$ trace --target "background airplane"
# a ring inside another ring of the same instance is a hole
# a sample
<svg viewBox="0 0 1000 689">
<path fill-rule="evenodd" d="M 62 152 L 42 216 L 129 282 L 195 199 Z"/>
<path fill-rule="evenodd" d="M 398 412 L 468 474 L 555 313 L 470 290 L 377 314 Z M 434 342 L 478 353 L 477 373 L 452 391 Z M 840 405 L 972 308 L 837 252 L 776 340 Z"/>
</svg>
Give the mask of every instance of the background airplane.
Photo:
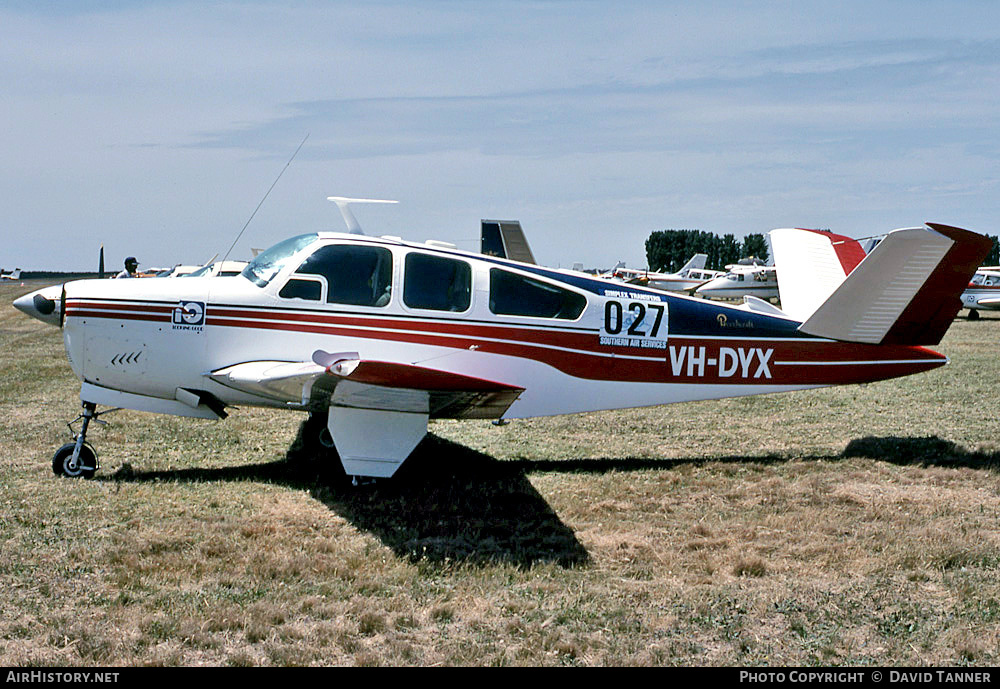
<svg viewBox="0 0 1000 689">
<path fill-rule="evenodd" d="M 0 279 L 11 280 L 19 280 L 21 275 L 21 269 L 17 268 L 11 272 L 4 274 L 0 273 Z"/>
<path fill-rule="evenodd" d="M 626 268 L 623 263 L 618 265 L 610 271 L 599 275 L 601 278 L 621 281 L 630 284 L 639 285 L 663 291 L 689 292 L 717 277 L 723 275 L 722 271 L 708 270 L 704 268 L 707 260 L 707 254 L 695 254 L 679 271 L 670 274 L 644 270 Z"/>
<path fill-rule="evenodd" d="M 979 309 L 995 310 L 1000 308 L 1000 267 L 981 267 L 972 278 L 968 287 L 962 294 L 963 306 L 969 309 L 969 319 L 974 320 L 979 318 Z"/>
<path fill-rule="evenodd" d="M 85 438 L 99 405 L 211 419 L 225 418 L 229 407 L 251 405 L 303 411 L 322 416 L 325 435 L 350 476 L 390 477 L 425 435 L 430 418 L 493 419 L 553 415 L 777 392 L 886 379 L 926 371 L 945 364 L 947 358 L 923 346 L 938 343 L 961 304 L 958 297 L 992 244 L 981 235 L 941 225 L 905 231 L 906 242 L 887 237 L 803 322 L 758 299 L 729 305 L 450 248 L 438 242 L 418 243 L 353 234 L 315 233 L 289 238 L 257 256 L 237 279 L 75 281 L 39 290 L 15 300 L 16 309 L 62 329 L 70 366 L 81 381 L 82 428 L 52 459 L 53 471 L 64 476 L 92 476 L 98 467 L 96 453 Z"/>
<path fill-rule="evenodd" d="M 727 265 L 727 272 L 707 282 L 696 289 L 695 294 L 704 298 L 728 300 L 738 300 L 747 295 L 766 301 L 779 298 L 777 279 L 774 267 L 764 265 L 753 258 L 743 259 L 738 263 Z"/>
<path fill-rule="evenodd" d="M 184 273 L 175 276 L 188 278 L 195 277 L 230 277 L 239 275 L 248 264 L 246 261 L 239 261 L 227 260 L 225 261 L 216 261 L 208 264 L 188 273 Z"/>
</svg>

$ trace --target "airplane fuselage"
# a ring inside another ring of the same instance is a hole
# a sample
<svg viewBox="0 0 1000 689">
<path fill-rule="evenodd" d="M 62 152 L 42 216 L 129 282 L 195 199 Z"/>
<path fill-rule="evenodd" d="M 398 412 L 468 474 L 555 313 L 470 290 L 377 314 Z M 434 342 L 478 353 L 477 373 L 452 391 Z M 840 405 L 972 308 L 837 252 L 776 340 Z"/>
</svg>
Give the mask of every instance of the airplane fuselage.
<svg viewBox="0 0 1000 689">
<path fill-rule="evenodd" d="M 64 339 L 71 366 L 89 394 L 102 403 L 129 406 L 110 391 L 171 402 L 172 413 L 183 413 L 182 391 L 206 392 L 226 405 L 309 406 L 252 394 L 219 383 L 208 374 L 231 365 L 254 361 L 308 361 L 316 350 L 358 352 L 362 359 L 417 365 L 525 388 L 504 416 L 529 417 L 783 391 L 888 378 L 926 370 L 945 363 L 945 357 L 921 347 L 887 347 L 839 342 L 801 335 L 796 321 L 734 307 L 477 255 L 390 240 L 333 234 L 320 236 L 310 250 L 332 245 L 385 249 L 391 256 L 390 297 L 378 305 L 332 303 L 324 299 L 282 296 L 308 250 L 261 286 L 244 277 L 173 280 L 85 280 L 65 284 Z M 468 299 L 454 306 L 430 294 L 410 298 L 409 290 L 428 291 L 406 282 L 413 254 L 426 261 L 447 260 L 469 271 Z M 534 307 L 517 302 L 533 289 L 561 291 L 563 300 L 575 304 L 568 312 L 524 315 Z M 523 280 L 502 306 L 496 304 L 504 281 Z"/>
<path fill-rule="evenodd" d="M 994 270 L 979 270 L 973 277 L 968 287 L 961 296 L 963 307 L 973 310 L 982 309 L 1000 309 L 1000 271 Z"/>
</svg>

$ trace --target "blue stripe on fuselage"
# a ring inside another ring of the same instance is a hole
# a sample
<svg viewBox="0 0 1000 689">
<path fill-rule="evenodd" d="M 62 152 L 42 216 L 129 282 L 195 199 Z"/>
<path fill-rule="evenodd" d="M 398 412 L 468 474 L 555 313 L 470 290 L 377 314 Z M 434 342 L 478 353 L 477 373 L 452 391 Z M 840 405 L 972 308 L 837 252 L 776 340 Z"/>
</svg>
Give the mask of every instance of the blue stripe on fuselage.
<svg viewBox="0 0 1000 689">
<path fill-rule="evenodd" d="M 685 297 L 643 287 L 565 273 L 536 266 L 528 265 L 488 256 L 477 256 L 479 260 L 531 273 L 602 296 L 609 292 L 615 297 L 617 292 L 642 294 L 646 299 L 653 297 L 659 301 L 668 303 L 670 334 L 682 335 L 742 337 L 784 337 L 809 338 L 813 337 L 798 331 L 799 322 L 740 309 L 708 300 Z"/>
</svg>

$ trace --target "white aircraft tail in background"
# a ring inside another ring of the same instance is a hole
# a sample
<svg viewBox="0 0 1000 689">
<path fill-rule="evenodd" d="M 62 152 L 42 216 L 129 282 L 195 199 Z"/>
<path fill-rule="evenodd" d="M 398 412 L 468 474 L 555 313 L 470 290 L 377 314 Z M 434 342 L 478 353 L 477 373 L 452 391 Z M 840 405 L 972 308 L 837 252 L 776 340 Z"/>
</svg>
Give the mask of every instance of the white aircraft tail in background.
<svg viewBox="0 0 1000 689">
<path fill-rule="evenodd" d="M 21 275 L 21 270 L 22 269 L 18 268 L 11 272 L 12 273 L 4 274 L 0 275 L 0 279 L 11 280 L 19 280 Z"/>
<path fill-rule="evenodd" d="M 519 221 L 506 221 L 482 219 L 481 224 L 481 253 L 530 264 L 537 264 Z"/>
</svg>

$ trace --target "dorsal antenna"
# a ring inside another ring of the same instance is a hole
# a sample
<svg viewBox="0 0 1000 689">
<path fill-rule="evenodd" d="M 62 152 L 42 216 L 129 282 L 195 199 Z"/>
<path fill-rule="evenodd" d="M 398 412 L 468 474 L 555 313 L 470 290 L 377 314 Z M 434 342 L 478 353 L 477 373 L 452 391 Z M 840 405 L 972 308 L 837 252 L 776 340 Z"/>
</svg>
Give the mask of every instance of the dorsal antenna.
<svg viewBox="0 0 1000 689">
<path fill-rule="evenodd" d="M 363 203 L 371 203 L 394 204 L 399 202 L 395 200 L 385 200 L 354 198 L 332 196 L 327 199 L 334 202 L 338 207 L 351 234 L 364 234 L 362 229 L 356 218 L 350 209 L 350 204 Z"/>
</svg>

